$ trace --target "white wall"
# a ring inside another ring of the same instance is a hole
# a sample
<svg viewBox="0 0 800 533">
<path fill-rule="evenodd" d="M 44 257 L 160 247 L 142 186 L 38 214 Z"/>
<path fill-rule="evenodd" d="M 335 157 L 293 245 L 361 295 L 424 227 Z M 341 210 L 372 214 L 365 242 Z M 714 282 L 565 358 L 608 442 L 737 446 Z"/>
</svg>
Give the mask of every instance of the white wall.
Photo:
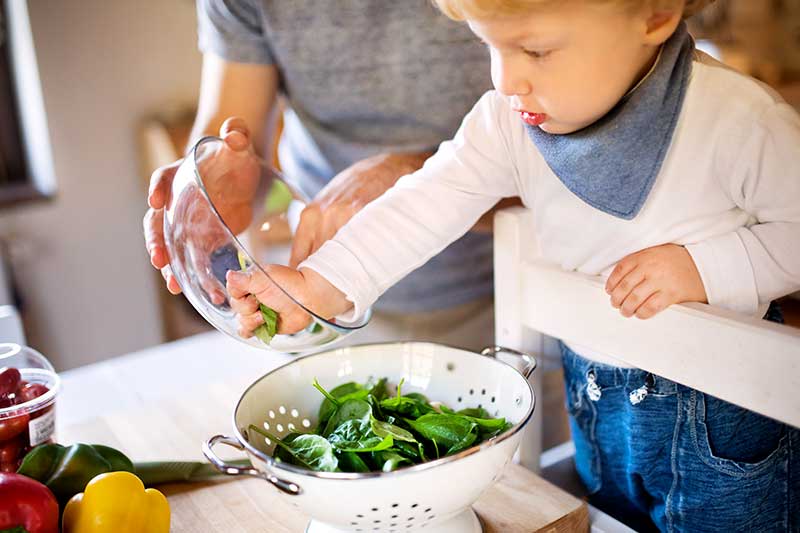
<svg viewBox="0 0 800 533">
<path fill-rule="evenodd" d="M 199 78 L 200 56 L 196 49 L 194 2 L 190 0 L 30 0 L 28 4 L 51 140 L 58 192 L 54 201 L 0 211 L 0 237 L 15 236 L 23 245 L 14 266 L 25 305 L 28 342 L 45 354 L 61 370 L 157 344 L 162 339 L 157 293 L 161 289 L 143 246 L 141 221 L 146 205 L 144 181 L 139 168 L 136 129 L 141 117 L 170 103 L 194 101 Z"/>
</svg>

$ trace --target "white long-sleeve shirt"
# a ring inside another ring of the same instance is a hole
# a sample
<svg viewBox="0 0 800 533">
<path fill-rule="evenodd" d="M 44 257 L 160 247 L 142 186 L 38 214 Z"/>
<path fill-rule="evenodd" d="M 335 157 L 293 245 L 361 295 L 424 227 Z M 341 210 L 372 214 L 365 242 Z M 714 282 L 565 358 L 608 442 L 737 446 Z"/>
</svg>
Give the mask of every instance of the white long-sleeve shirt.
<svg viewBox="0 0 800 533">
<path fill-rule="evenodd" d="M 656 181 L 640 213 L 632 220 L 623 220 L 593 208 L 571 193 L 550 170 L 505 97 L 493 91 L 486 93 L 466 117 L 454 139 L 443 143 L 422 169 L 399 180 L 395 186 L 366 207 L 301 266 L 315 270 L 347 295 L 354 305 L 354 315 L 359 316 L 386 289 L 463 234 L 502 197 L 519 196 L 532 211 L 540 254 L 567 270 L 607 276 L 619 260 L 642 249 L 671 242 L 687 247 L 700 273 L 710 304 L 754 315 L 773 299 L 800 289 L 800 116 L 770 89 L 756 81 L 731 70 L 703 54 L 698 54 L 672 141 Z"/>
</svg>

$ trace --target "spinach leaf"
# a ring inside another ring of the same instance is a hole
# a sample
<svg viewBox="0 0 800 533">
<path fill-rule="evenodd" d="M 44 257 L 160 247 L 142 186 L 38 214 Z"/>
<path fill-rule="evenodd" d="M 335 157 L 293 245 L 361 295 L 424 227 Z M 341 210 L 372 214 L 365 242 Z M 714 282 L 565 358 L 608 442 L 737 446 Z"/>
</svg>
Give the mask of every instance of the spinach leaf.
<svg viewBox="0 0 800 533">
<path fill-rule="evenodd" d="M 265 323 L 254 329 L 253 334 L 266 344 L 270 344 L 277 331 L 277 322 L 278 316 L 276 312 L 263 304 L 259 303 L 259 310 Z M 242 271 L 247 271 L 247 260 L 240 250 L 237 254 L 240 267 Z"/>
<path fill-rule="evenodd" d="M 372 452 L 384 450 L 391 448 L 394 443 L 392 437 L 387 435 L 386 437 L 382 438 L 375 436 L 364 439 L 355 443 L 353 447 L 345 447 L 339 448 L 340 451 L 347 452 Z"/>
<path fill-rule="evenodd" d="M 334 407 L 338 407 L 340 402 L 334 395 L 326 390 L 319 382 L 315 377 L 313 381 L 313 386 L 324 396 L 326 400 L 330 402 Z M 351 385 L 350 383 L 347 383 L 336 388 L 342 388 Z M 353 384 L 359 387 L 361 385 Z"/>
<path fill-rule="evenodd" d="M 333 472 L 337 469 L 338 461 L 333 452 L 333 448 L 327 440 L 319 435 L 305 434 L 296 435 L 290 442 L 286 442 L 253 424 L 248 428 L 268 438 L 290 455 L 296 461 L 301 465 L 312 470 Z"/>
<path fill-rule="evenodd" d="M 415 443 L 417 442 L 413 435 L 407 431 L 393 424 L 379 420 L 373 417 L 371 419 L 371 430 L 377 435 L 381 437 L 390 436 L 395 440 Z"/>
<path fill-rule="evenodd" d="M 260 303 L 259 307 L 264 323 L 255 329 L 252 333 L 259 339 L 266 344 L 269 344 L 277 331 L 277 325 L 278 315 L 274 310 Z"/>
<path fill-rule="evenodd" d="M 380 401 L 381 410 L 412 418 L 418 418 L 424 414 L 434 411 L 433 407 L 429 404 L 427 399 L 424 395 L 417 393 L 411 393 L 403 397 L 401 392 L 403 381 L 402 379 L 397 388 L 397 396 L 385 399 Z"/>
<path fill-rule="evenodd" d="M 420 393 L 412 392 L 413 393 L 409 393 L 404 397 L 409 398 L 426 404 L 430 404 L 430 402 L 426 396 Z"/>
<path fill-rule="evenodd" d="M 363 452 L 387 449 L 393 445 L 393 440 L 391 435 L 377 435 L 372 429 L 371 425 L 367 420 L 353 419 L 349 419 L 338 426 L 327 438 L 337 451 L 358 452 Z"/>
<path fill-rule="evenodd" d="M 412 443 L 404 441 L 395 441 L 393 449 L 399 454 L 410 459 L 414 463 L 426 462 L 428 460 L 424 450 L 424 445 L 420 442 Z"/>
<path fill-rule="evenodd" d="M 289 445 L 295 456 L 308 465 L 313 470 L 320 471 L 333 472 L 337 470 L 338 464 L 338 460 L 334 454 L 332 445 L 324 438 L 318 435 L 312 434 L 306 434 L 298 436 Z"/>
<path fill-rule="evenodd" d="M 428 404 L 413 398 L 407 397 L 392 397 L 384 400 L 380 402 L 381 409 L 387 412 L 390 412 L 410 418 L 418 418 L 423 415 L 429 413 L 434 412 L 434 409 Z"/>
<path fill-rule="evenodd" d="M 362 459 L 362 456 L 354 452 L 342 452 L 339 457 L 339 468 L 345 472 L 368 472 L 371 470 L 369 465 Z"/>
<path fill-rule="evenodd" d="M 446 414 L 456 414 L 456 411 L 455 411 L 444 404 L 440 404 L 438 409 L 441 413 Z"/>
<path fill-rule="evenodd" d="M 465 442 L 471 443 L 476 439 L 469 436 L 478 425 L 473 422 L 461 416 L 435 413 L 428 413 L 415 420 L 405 419 L 412 429 L 424 437 L 434 442 L 438 453 L 438 446 L 440 445 L 449 450 L 454 447 L 463 446 Z"/>
<path fill-rule="evenodd" d="M 332 433 L 340 425 L 348 420 L 360 420 L 369 423 L 372 412 L 372 408 L 367 401 L 359 399 L 348 399 L 339 405 L 334 413 L 330 417 L 322 434 L 325 438 Z"/>
<path fill-rule="evenodd" d="M 477 418 L 483 419 L 487 419 L 491 418 L 488 412 L 482 407 L 476 408 L 467 408 L 457 411 L 456 414 Z"/>
<path fill-rule="evenodd" d="M 378 380 L 375 384 L 370 387 L 368 386 L 369 390 L 369 394 L 373 396 L 378 401 L 382 400 L 388 396 L 387 385 L 387 378 L 383 377 Z"/>
<path fill-rule="evenodd" d="M 466 419 L 477 424 L 481 432 L 487 432 L 492 433 L 501 430 L 501 431 L 509 427 L 504 418 L 490 419 L 459 415 Z"/>
<path fill-rule="evenodd" d="M 318 414 L 319 426 L 324 428 L 329 418 L 335 410 L 339 403 L 347 399 L 356 398 L 366 397 L 368 393 L 361 385 L 355 382 L 348 382 L 340 385 L 328 392 L 322 387 L 315 378 L 314 385 L 325 397 L 319 409 Z"/>
<path fill-rule="evenodd" d="M 274 450 L 273 454 L 273 458 L 279 461 L 282 461 L 291 464 L 295 464 L 301 466 L 307 466 L 297 461 L 294 455 L 279 445 L 277 445 Z M 291 443 L 294 439 L 300 435 L 300 433 L 294 432 L 279 440 L 285 444 Z"/>
<path fill-rule="evenodd" d="M 396 453 L 391 448 L 389 450 L 374 452 L 373 457 L 377 464 L 382 465 L 381 470 L 385 472 L 393 471 L 405 464 L 413 464 L 409 459 Z"/>
<path fill-rule="evenodd" d="M 471 446 L 475 442 L 478 437 L 478 433 L 477 426 L 474 426 L 464 435 L 460 441 L 450 447 L 445 455 L 451 455 L 463 450 Z"/>
</svg>

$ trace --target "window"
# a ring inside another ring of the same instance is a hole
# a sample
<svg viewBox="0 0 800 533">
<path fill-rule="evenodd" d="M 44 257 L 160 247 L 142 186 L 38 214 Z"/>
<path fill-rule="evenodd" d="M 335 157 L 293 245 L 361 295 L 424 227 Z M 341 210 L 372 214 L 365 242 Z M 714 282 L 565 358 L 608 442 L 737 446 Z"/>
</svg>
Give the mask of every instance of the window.
<svg viewBox="0 0 800 533">
<path fill-rule="evenodd" d="M 15 205 L 21 202 L 50 196 L 54 191 L 51 157 L 37 68 L 28 18 L 27 5 L 24 1 L 10 0 L 0 0 L 0 85 L 0 207 Z M 33 142 L 36 138 L 35 149 Z"/>
</svg>

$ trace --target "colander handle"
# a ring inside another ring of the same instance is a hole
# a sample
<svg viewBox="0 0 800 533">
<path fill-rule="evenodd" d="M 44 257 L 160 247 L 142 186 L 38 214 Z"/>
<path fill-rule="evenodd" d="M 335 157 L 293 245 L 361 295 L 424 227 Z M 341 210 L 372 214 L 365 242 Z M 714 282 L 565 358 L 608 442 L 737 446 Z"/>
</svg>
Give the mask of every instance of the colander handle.
<svg viewBox="0 0 800 533">
<path fill-rule="evenodd" d="M 206 457 L 218 471 L 228 475 L 246 475 L 260 478 L 266 480 L 285 493 L 292 495 L 298 495 L 302 493 L 300 486 L 295 483 L 284 480 L 266 472 L 263 472 L 251 467 L 247 468 L 231 465 L 222 460 L 214 453 L 213 448 L 217 443 L 228 445 L 233 447 L 240 451 L 244 451 L 244 446 L 234 438 L 222 435 L 215 435 L 203 443 L 202 448 L 203 453 Z"/>
<path fill-rule="evenodd" d="M 528 379 L 537 367 L 537 362 L 534 356 L 517 350 L 496 345 L 484 348 L 481 352 L 482 355 L 496 358 L 497 354 L 502 353 L 516 356 L 522 358 L 526 365 L 524 369 L 521 372 L 524 377 Z"/>
</svg>

